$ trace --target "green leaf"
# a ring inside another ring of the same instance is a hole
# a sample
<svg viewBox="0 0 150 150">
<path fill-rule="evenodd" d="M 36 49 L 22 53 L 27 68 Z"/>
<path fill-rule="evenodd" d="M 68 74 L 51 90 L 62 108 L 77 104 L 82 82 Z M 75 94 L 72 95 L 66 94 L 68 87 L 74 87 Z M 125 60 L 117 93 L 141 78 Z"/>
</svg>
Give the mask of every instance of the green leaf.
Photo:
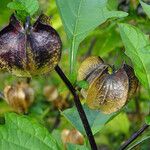
<svg viewBox="0 0 150 150">
<path fill-rule="evenodd" d="M 5 116 L 5 124 L 0 126 L 0 149 L 2 150 L 6 150 L 10 149 L 15 150 L 28 150 L 26 149 L 35 150 L 58 150 L 58 147 L 54 138 L 49 134 L 48 130 L 36 122 L 31 119 L 32 118 L 28 118 L 25 116 L 20 116 L 14 113 L 7 113 Z"/>
<path fill-rule="evenodd" d="M 109 115 L 103 114 L 100 112 L 96 110 L 89 109 L 86 105 L 83 105 L 83 107 L 87 117 L 92 130 L 93 134 L 95 134 L 101 130 L 102 128 L 114 114 Z M 85 135 L 85 131 L 78 113 L 75 107 L 68 109 L 62 112 L 62 115 L 76 128 L 83 134 Z"/>
<path fill-rule="evenodd" d="M 74 84 L 76 82 L 77 74 L 76 72 L 71 73 L 73 74 L 69 74 L 69 79 L 72 84 Z"/>
<path fill-rule="evenodd" d="M 81 81 L 77 81 L 76 84 L 77 86 L 84 89 L 88 89 L 89 85 L 89 83 L 87 81 L 83 80 Z"/>
<path fill-rule="evenodd" d="M 60 150 L 65 150 L 65 146 L 64 148 L 62 147 L 63 143 L 61 137 L 61 131 L 55 129 L 54 131 L 53 129 L 52 135 L 54 138 L 55 140 L 56 138 L 56 141 L 60 148 Z"/>
<path fill-rule="evenodd" d="M 12 2 L 8 3 L 7 7 L 9 7 L 9 8 L 17 11 L 17 16 L 23 20 L 25 20 L 25 17 L 28 15 L 32 16 L 33 15 L 37 12 L 39 8 L 39 4 L 37 0 L 15 0 Z"/>
<path fill-rule="evenodd" d="M 7 4 L 12 0 L 0 0 L 0 28 L 2 28 L 5 24 L 6 26 L 6 24 L 9 20 L 9 19 L 11 12 L 7 7 Z"/>
<path fill-rule="evenodd" d="M 123 112 L 121 113 L 115 117 L 115 118 L 110 121 L 109 122 L 105 127 L 105 131 L 104 129 L 103 133 L 109 133 L 107 134 L 113 133 L 117 134 L 118 133 L 123 133 L 127 135 L 128 135 L 130 127 L 130 123 L 128 117 L 126 113 Z M 116 125 L 117 123 L 117 127 L 116 129 Z"/>
<path fill-rule="evenodd" d="M 150 116 L 146 116 L 145 119 L 146 124 L 150 125 Z"/>
<path fill-rule="evenodd" d="M 99 50 L 98 52 L 97 50 L 98 55 L 102 57 L 109 55 L 110 52 L 117 49 L 117 47 L 118 47 L 122 46 L 122 42 L 120 38 L 120 36 L 116 30 L 115 32 L 115 27 L 112 28 L 108 30 L 108 31 L 101 35 L 99 39 L 98 38 L 97 47 Z"/>
<path fill-rule="evenodd" d="M 133 150 L 136 146 L 141 145 L 141 143 L 145 142 L 145 141 L 150 139 L 150 136 L 147 136 L 143 137 L 139 138 L 141 139 L 137 138 L 139 139 L 134 142 L 132 143 L 134 144 L 130 145 L 130 147 L 126 149 L 129 150 Z"/>
<path fill-rule="evenodd" d="M 20 10 L 25 10 L 25 8 L 23 4 L 19 2 L 12 2 L 8 3 L 7 7 L 11 8 L 9 9 Z"/>
<path fill-rule="evenodd" d="M 134 66 L 135 72 L 139 80 L 148 91 L 150 90 L 150 48 L 149 37 L 143 33 L 137 28 L 133 26 L 126 24 L 120 24 L 119 27 L 120 27 L 120 31 L 123 42 L 125 46 L 126 52 L 125 50 L 126 55 L 130 58 Z"/>
<path fill-rule="evenodd" d="M 147 4 L 142 1 L 140 1 L 141 5 L 142 5 L 143 9 L 150 19 L 150 5 Z"/>
<path fill-rule="evenodd" d="M 86 146 L 82 145 L 68 144 L 67 145 L 67 150 L 89 150 Z"/>
<path fill-rule="evenodd" d="M 76 64 L 77 51 L 80 43 L 81 43 L 88 34 L 98 26 L 103 23 L 108 19 L 114 17 L 118 17 L 118 18 L 127 16 L 127 13 L 118 11 L 109 11 L 109 9 L 107 7 L 107 0 L 61 0 L 56 0 L 57 6 L 58 6 L 62 21 L 66 32 L 69 39 L 70 45 L 70 53 L 69 51 L 70 59 L 70 68 L 71 72 L 73 72 L 75 68 Z"/>
<path fill-rule="evenodd" d="M 114 0 L 108 0 L 108 8 L 111 10 L 117 10 L 118 5 L 118 1 Z"/>
</svg>

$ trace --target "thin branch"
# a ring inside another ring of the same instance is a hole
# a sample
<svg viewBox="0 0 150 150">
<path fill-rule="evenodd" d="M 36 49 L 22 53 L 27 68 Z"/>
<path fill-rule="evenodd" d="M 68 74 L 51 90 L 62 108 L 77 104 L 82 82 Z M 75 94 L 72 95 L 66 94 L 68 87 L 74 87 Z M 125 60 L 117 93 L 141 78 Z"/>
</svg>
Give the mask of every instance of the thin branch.
<svg viewBox="0 0 150 150">
<path fill-rule="evenodd" d="M 130 137 L 120 148 L 119 150 L 124 150 L 136 139 L 150 126 L 146 124 L 144 124 L 141 128 Z"/>
<path fill-rule="evenodd" d="M 58 74 L 60 77 L 64 82 L 72 94 L 73 95 L 75 104 L 81 119 L 83 125 L 87 135 L 88 139 L 90 143 L 91 147 L 92 150 L 97 150 L 97 148 L 95 140 L 93 135 L 88 121 L 85 113 L 81 104 L 78 94 L 77 94 L 75 89 L 71 83 L 65 75 L 59 66 L 57 66 L 56 65 L 55 70 Z"/>
</svg>

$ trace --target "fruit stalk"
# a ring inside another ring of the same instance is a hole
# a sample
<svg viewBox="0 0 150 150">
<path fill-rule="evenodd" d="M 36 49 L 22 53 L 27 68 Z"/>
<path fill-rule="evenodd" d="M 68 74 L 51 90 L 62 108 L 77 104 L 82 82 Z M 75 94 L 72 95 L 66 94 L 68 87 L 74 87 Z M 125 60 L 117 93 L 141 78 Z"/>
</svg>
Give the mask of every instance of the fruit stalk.
<svg viewBox="0 0 150 150">
<path fill-rule="evenodd" d="M 142 134 L 149 126 L 148 124 L 144 124 L 140 129 L 131 136 L 131 138 L 130 138 L 121 146 L 119 150 L 123 150 L 127 148 L 130 144 Z"/>
<path fill-rule="evenodd" d="M 65 75 L 59 66 L 57 65 L 55 68 L 55 70 L 58 74 L 60 77 L 64 82 L 72 94 L 74 98 L 74 101 L 80 117 L 85 130 L 89 141 L 91 146 L 91 149 L 93 150 L 97 150 L 97 148 L 95 140 L 90 127 L 88 120 L 82 106 L 78 95 L 75 89 L 71 83 Z"/>
<path fill-rule="evenodd" d="M 25 30 L 28 30 L 30 25 L 30 16 L 27 16 L 26 19 L 25 26 Z"/>
</svg>

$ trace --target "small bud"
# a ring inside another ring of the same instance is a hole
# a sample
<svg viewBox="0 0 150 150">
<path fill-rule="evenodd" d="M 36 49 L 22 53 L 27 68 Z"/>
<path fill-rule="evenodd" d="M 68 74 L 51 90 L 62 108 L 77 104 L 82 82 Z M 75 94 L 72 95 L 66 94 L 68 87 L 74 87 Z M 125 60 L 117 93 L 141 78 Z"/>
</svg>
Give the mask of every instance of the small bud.
<svg viewBox="0 0 150 150">
<path fill-rule="evenodd" d="M 70 130 L 66 129 L 64 129 L 63 131 L 62 129 L 61 136 L 62 141 L 65 145 L 67 142 L 67 137 L 69 134 Z"/>
<path fill-rule="evenodd" d="M 55 106 L 56 108 L 61 110 L 67 108 L 69 105 L 64 98 L 60 95 L 60 97 L 59 95 L 55 101 L 53 101 L 54 108 Z"/>
<path fill-rule="evenodd" d="M 70 130 L 64 129 L 61 134 L 61 138 L 64 144 L 69 143 L 81 145 L 85 144 L 84 143 L 84 138 L 82 134 L 77 130 L 76 129 Z"/>
<path fill-rule="evenodd" d="M 46 97 L 49 102 L 52 102 L 53 106 L 56 108 L 61 110 L 68 107 L 68 103 L 66 101 L 63 97 L 64 96 L 59 95 L 57 88 L 54 86 L 46 86 L 43 91 L 45 97 Z"/>
<path fill-rule="evenodd" d="M 44 95 L 47 99 L 48 101 L 52 101 L 56 100 L 59 95 L 58 92 L 57 88 L 54 86 L 46 86 L 43 91 Z"/>
<path fill-rule="evenodd" d="M 28 108 L 30 107 L 33 102 L 34 98 L 34 90 L 26 83 L 25 83 L 21 82 L 23 83 L 18 83 L 14 85 L 11 86 L 9 85 L 4 88 L 4 96 L 6 101 L 14 110 L 15 111 L 19 113 L 26 113 L 28 112 Z"/>
</svg>

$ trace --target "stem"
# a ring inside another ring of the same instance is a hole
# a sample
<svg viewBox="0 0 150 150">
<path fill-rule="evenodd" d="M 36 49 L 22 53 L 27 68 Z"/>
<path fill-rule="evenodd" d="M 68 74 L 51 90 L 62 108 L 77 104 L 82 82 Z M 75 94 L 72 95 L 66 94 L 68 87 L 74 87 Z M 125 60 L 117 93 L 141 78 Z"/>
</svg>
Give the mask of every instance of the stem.
<svg viewBox="0 0 150 150">
<path fill-rule="evenodd" d="M 76 54 L 74 53 L 78 53 L 76 51 L 78 50 L 75 48 L 75 44 L 74 43 L 75 37 L 73 37 L 73 39 L 70 50 L 70 57 L 69 55 L 70 59 L 69 57 L 70 67 L 70 73 L 72 74 L 74 69 L 76 65 L 75 58 L 76 60 Z"/>
<path fill-rule="evenodd" d="M 90 143 L 91 147 L 92 150 L 97 150 L 97 148 L 94 137 L 91 130 L 90 126 L 85 113 L 81 104 L 78 94 L 77 95 L 76 91 L 71 83 L 65 75 L 59 66 L 58 65 L 55 67 L 55 71 L 57 72 L 60 77 L 64 82 L 72 94 L 73 95 L 75 104 L 81 119 L 83 125 L 87 135 L 88 139 Z"/>
<path fill-rule="evenodd" d="M 123 150 L 129 146 L 132 142 L 146 130 L 149 126 L 150 125 L 144 124 L 141 128 L 130 137 L 120 148 L 119 150 Z"/>
<path fill-rule="evenodd" d="M 30 16 L 27 16 L 26 18 L 25 27 L 26 32 L 29 28 L 30 26 Z"/>
</svg>

